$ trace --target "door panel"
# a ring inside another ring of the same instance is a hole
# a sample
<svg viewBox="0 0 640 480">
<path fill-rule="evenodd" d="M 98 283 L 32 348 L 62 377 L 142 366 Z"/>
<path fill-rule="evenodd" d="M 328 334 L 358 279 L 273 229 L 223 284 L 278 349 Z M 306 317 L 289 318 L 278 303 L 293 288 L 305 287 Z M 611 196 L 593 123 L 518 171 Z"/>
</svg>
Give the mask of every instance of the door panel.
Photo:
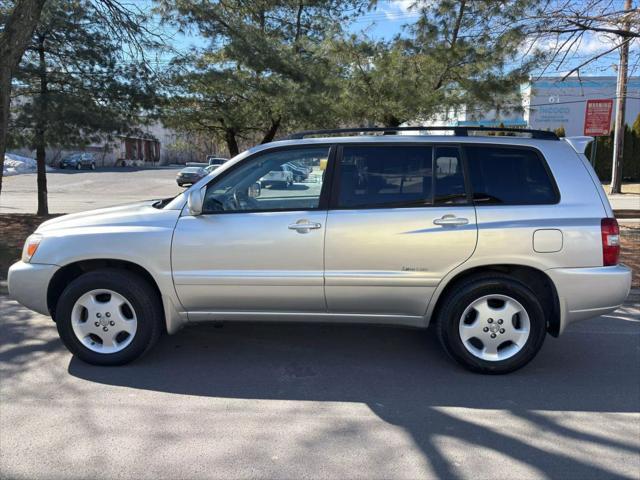
<svg viewBox="0 0 640 480">
<path fill-rule="evenodd" d="M 327 232 L 325 250 L 325 289 L 328 311 L 338 313 L 372 313 L 406 315 L 424 315 L 431 295 L 442 278 L 450 271 L 470 257 L 474 250 L 477 236 L 475 209 L 471 206 L 454 207 L 433 207 L 393 209 L 331 210 L 327 218 Z M 447 215 L 468 219 L 467 225 L 437 225 L 433 222 L 441 219 Z"/>
<path fill-rule="evenodd" d="M 206 187 L 203 203 L 203 214 L 198 216 L 182 216 L 177 224 L 172 245 L 172 268 L 177 293 L 184 307 L 191 312 L 237 311 L 304 312 L 326 312 L 323 285 L 323 254 L 326 217 L 326 207 L 322 206 L 324 178 L 322 164 L 326 162 L 330 151 L 328 145 L 313 146 L 277 148 L 259 152 L 226 170 Z M 308 176 L 274 186 L 265 180 L 271 173 L 304 167 Z"/>
<path fill-rule="evenodd" d="M 175 229 L 172 252 L 172 260 L 174 281 L 179 299 L 188 311 L 236 310 L 243 311 L 261 310 L 272 311 L 326 311 L 323 288 L 323 246 L 326 211 L 297 211 L 293 212 L 263 212 L 192 216 L 182 216 Z M 301 219 L 321 226 L 307 231 L 289 229 Z"/>
<path fill-rule="evenodd" d="M 434 290 L 445 275 L 471 256 L 476 245 L 477 229 L 475 212 L 465 186 L 464 167 L 458 145 L 370 145 L 343 146 L 338 153 L 331 209 L 328 214 L 325 247 L 325 292 L 329 311 L 337 313 L 362 313 L 419 316 L 424 315 Z"/>
</svg>

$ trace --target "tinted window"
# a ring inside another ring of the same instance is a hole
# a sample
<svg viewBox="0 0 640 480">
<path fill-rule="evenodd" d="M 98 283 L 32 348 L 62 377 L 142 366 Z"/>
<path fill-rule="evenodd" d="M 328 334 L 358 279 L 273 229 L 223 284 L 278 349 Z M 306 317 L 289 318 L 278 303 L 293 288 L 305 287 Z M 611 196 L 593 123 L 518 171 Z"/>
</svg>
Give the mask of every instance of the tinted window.
<svg viewBox="0 0 640 480">
<path fill-rule="evenodd" d="M 410 146 L 348 146 L 343 148 L 343 153 L 339 168 L 339 196 L 338 205 L 345 208 L 368 207 L 381 207 L 418 206 L 432 203 L 432 148 L 428 146 L 424 147 Z"/>
<path fill-rule="evenodd" d="M 459 148 L 454 146 L 437 146 L 435 150 L 435 192 L 434 201 L 436 205 L 458 204 L 467 202 L 467 198 L 465 189 L 463 169 Z"/>
<path fill-rule="evenodd" d="M 548 204 L 557 202 L 557 194 L 542 159 L 535 151 L 528 149 L 493 146 L 464 146 L 468 162 L 470 175 L 476 204 Z"/>
</svg>

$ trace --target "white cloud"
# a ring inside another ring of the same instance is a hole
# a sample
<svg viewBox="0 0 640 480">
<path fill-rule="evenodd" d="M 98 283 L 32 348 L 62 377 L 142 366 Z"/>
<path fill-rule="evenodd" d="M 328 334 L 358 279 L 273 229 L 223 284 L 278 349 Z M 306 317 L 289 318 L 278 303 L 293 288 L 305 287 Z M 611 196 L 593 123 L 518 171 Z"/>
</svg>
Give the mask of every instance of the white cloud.
<svg viewBox="0 0 640 480">
<path fill-rule="evenodd" d="M 433 2 L 435 0 L 389 0 L 379 5 L 381 5 L 377 8 L 385 14 L 386 19 L 393 21 L 401 19 L 405 19 L 415 17 L 421 7 Z"/>
</svg>

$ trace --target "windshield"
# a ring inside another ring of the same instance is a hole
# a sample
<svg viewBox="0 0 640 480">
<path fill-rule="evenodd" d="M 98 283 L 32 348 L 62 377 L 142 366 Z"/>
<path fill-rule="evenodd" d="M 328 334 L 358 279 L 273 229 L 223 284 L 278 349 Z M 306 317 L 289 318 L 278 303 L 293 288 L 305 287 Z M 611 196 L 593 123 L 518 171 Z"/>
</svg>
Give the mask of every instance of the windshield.
<svg viewBox="0 0 640 480">
<path fill-rule="evenodd" d="M 182 170 L 182 173 L 199 173 L 201 170 L 201 168 L 199 167 L 189 167 Z"/>
<path fill-rule="evenodd" d="M 70 155 L 66 157 L 65 156 L 65 160 L 77 160 L 81 158 L 81 154 L 77 153 L 75 154 Z"/>
</svg>

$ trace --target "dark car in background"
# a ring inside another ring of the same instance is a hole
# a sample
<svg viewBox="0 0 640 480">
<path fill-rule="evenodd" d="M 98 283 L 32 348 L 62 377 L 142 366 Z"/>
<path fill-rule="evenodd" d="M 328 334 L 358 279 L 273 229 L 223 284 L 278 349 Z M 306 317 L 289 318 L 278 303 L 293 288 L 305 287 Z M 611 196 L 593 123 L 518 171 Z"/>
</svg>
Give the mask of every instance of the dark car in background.
<svg viewBox="0 0 640 480">
<path fill-rule="evenodd" d="M 187 167 L 179 171 L 177 175 L 176 180 L 178 186 L 182 187 L 186 185 L 191 185 L 195 183 L 205 176 L 209 173 L 203 168 L 201 167 Z"/>
<path fill-rule="evenodd" d="M 68 168 L 73 168 L 79 170 L 84 167 L 89 169 L 95 170 L 96 166 L 96 159 L 94 153 L 75 153 L 65 157 L 61 160 L 59 164 L 59 168 L 63 169 Z"/>
</svg>

